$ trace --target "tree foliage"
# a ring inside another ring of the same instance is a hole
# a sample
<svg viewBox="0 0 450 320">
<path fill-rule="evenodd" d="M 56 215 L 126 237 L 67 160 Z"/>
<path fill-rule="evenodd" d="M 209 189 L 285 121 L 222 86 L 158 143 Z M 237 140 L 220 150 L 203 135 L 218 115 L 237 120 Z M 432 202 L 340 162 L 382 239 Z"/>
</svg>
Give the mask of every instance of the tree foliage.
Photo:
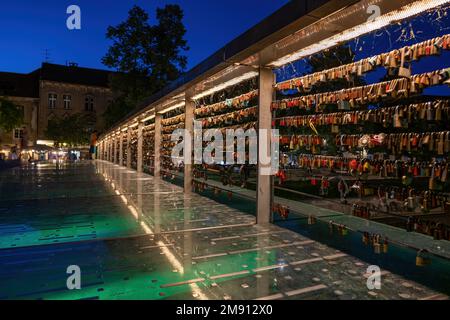
<svg viewBox="0 0 450 320">
<path fill-rule="evenodd" d="M 47 138 L 54 141 L 57 146 L 63 143 L 67 144 L 70 146 L 75 146 L 88 145 L 90 136 L 95 120 L 91 114 L 77 113 L 66 117 L 53 119 L 49 120 L 45 134 Z"/>
<path fill-rule="evenodd" d="M 104 115 L 106 126 L 111 126 L 135 108 L 137 104 L 145 98 L 160 90 L 170 82 L 176 79 L 186 69 L 187 59 L 183 54 L 188 49 L 187 42 L 184 38 L 186 31 L 182 21 L 184 13 L 178 5 L 167 5 L 163 8 L 158 8 L 156 14 L 157 25 L 150 25 L 148 12 L 138 6 L 134 6 L 129 12 L 127 20 L 115 26 L 108 27 L 106 37 L 113 42 L 108 51 L 102 60 L 103 64 L 118 71 L 111 79 L 111 84 L 115 97 L 114 101 L 108 108 Z"/>
<path fill-rule="evenodd" d="M 12 102 L 6 99 L 0 98 L 0 128 L 6 131 L 10 131 L 22 125 L 23 121 L 24 114 L 23 113 L 23 109 Z"/>
</svg>

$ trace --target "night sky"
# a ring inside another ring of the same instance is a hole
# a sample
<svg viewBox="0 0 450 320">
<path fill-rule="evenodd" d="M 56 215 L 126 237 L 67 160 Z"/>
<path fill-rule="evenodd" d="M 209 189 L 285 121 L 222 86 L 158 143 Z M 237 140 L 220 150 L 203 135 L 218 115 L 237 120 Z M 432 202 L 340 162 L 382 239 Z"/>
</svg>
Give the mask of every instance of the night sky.
<svg viewBox="0 0 450 320">
<path fill-rule="evenodd" d="M 187 52 L 189 69 L 193 67 L 230 41 L 284 5 L 289 0 L 181 0 L 175 1 L 151 0 L 122 0 L 118 1 L 102 0 L 40 0 L 38 6 L 36 0 L 17 0 L 9 2 L 3 1 L 0 10 L 0 71 L 18 72 L 27 73 L 39 67 L 45 58 L 45 50 L 48 50 L 49 62 L 61 64 L 73 61 L 84 67 L 101 68 L 105 69 L 101 61 L 110 43 L 105 37 L 106 30 L 109 25 L 116 25 L 125 20 L 129 10 L 135 3 L 149 12 L 151 23 L 155 22 L 155 9 L 169 3 L 178 3 L 185 12 L 184 22 L 187 29 L 187 39 L 191 50 Z M 450 22 L 449 5 L 444 7 L 374 32 L 347 43 L 356 54 L 356 60 L 445 34 L 450 33 Z M 427 72 L 450 66 L 450 52 L 445 52 L 439 57 L 429 57 L 414 64 L 413 73 Z M 304 59 L 288 65 L 276 71 L 278 80 L 288 79 L 310 72 Z M 69 31 L 66 26 L 67 15 L 66 10 L 71 3 L 80 6 L 82 15 L 82 30 Z M 447 86 L 426 89 L 427 94 L 449 95 L 450 91 Z M 366 83 L 378 82 L 385 71 L 367 74 Z"/>
<path fill-rule="evenodd" d="M 39 67 L 45 56 L 45 50 L 48 49 L 51 63 L 65 64 L 69 61 L 73 61 L 84 67 L 105 68 L 101 63 L 102 56 L 106 53 L 109 43 L 104 36 L 109 25 L 116 25 L 126 19 L 128 11 L 135 3 L 148 11 L 153 22 L 155 9 L 169 3 L 178 3 L 185 12 L 184 22 L 187 30 L 186 38 L 191 49 L 188 53 L 188 70 L 236 37 L 284 5 L 288 0 L 183 0 L 173 1 L 151 0 L 121 0 L 117 1 L 105 0 L 21 0 L 7 1 L 3 0 L 0 6 L 0 71 L 19 72 L 27 73 Z M 73 4 L 80 6 L 82 15 L 82 29 L 71 31 L 66 28 L 67 7 Z"/>
</svg>

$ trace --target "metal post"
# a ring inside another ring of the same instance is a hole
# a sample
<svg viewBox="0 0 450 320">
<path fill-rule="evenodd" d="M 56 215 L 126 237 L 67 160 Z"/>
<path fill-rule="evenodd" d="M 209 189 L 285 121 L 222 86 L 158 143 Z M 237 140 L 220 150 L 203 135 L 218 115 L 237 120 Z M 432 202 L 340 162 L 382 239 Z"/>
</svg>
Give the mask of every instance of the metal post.
<svg viewBox="0 0 450 320">
<path fill-rule="evenodd" d="M 118 137 L 114 136 L 113 141 L 113 162 L 115 165 L 118 161 L 117 156 L 117 138 Z"/>
<path fill-rule="evenodd" d="M 195 104 L 191 97 L 191 93 L 186 93 L 185 102 L 185 131 L 186 135 L 184 138 L 184 145 L 185 143 L 184 152 L 184 193 L 191 193 L 192 189 L 193 173 L 192 174 L 193 166 L 193 148 L 194 122 L 194 118 Z"/>
<path fill-rule="evenodd" d="M 160 177 L 161 163 L 161 140 L 162 138 L 161 133 L 162 123 L 162 118 L 160 114 L 156 114 L 155 117 L 155 125 L 154 146 L 154 176 L 156 177 Z"/>
<path fill-rule="evenodd" d="M 110 137 L 108 140 L 108 150 L 107 161 L 110 162 L 111 162 L 111 154 L 112 154 L 111 150 L 112 146 L 111 139 Z"/>
<path fill-rule="evenodd" d="M 126 167 L 129 169 L 131 169 L 131 132 L 132 128 L 128 127 L 127 132 L 127 158 Z"/>
<path fill-rule="evenodd" d="M 137 172 L 140 173 L 143 171 L 143 130 L 144 124 L 141 122 L 139 122 L 138 129 L 138 133 L 137 152 Z"/>
<path fill-rule="evenodd" d="M 97 159 L 99 160 L 103 160 L 102 157 L 103 145 L 103 141 L 99 141 L 101 142 L 98 142 L 97 153 L 98 151 Z"/>
<path fill-rule="evenodd" d="M 271 106 L 273 95 L 274 74 L 271 69 L 264 68 L 260 68 L 259 73 L 259 97 L 258 120 L 258 154 L 260 154 L 262 143 L 267 143 L 268 147 L 264 150 L 271 150 L 270 133 L 272 123 Z M 272 194 L 272 177 L 266 173 L 263 175 L 261 170 L 266 169 L 271 165 L 263 165 L 259 157 L 258 158 L 257 185 L 257 224 L 265 224 L 271 222 Z M 268 133 L 262 135 L 260 130 L 264 130 L 263 132 Z"/>
<path fill-rule="evenodd" d="M 122 166 L 123 166 L 123 133 L 122 130 L 119 136 L 119 165 Z"/>
</svg>

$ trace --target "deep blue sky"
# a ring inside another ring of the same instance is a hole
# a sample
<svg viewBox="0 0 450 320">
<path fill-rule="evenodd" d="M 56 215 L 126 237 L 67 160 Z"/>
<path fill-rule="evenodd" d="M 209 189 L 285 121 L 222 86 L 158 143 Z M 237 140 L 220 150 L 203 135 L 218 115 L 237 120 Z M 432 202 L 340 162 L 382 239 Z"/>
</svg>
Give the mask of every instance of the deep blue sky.
<svg viewBox="0 0 450 320">
<path fill-rule="evenodd" d="M 68 61 L 74 61 L 85 67 L 105 68 L 101 63 L 101 57 L 106 53 L 109 43 L 105 38 L 106 28 L 110 25 L 115 25 L 126 19 L 128 10 L 136 3 L 148 11 L 153 22 L 155 9 L 169 3 L 177 3 L 184 9 L 185 15 L 184 22 L 187 29 L 186 37 L 191 48 L 188 54 L 188 70 L 231 40 L 285 4 L 289 0 L 175 0 L 171 1 L 153 0 L 69 0 L 17 0 L 9 1 L 3 0 L 0 6 L 0 71 L 20 72 L 27 73 L 39 67 L 44 58 L 45 49 L 49 50 L 50 62 L 64 64 Z M 82 30 L 69 31 L 66 27 L 66 8 L 72 4 L 80 5 L 82 13 Z"/>
</svg>

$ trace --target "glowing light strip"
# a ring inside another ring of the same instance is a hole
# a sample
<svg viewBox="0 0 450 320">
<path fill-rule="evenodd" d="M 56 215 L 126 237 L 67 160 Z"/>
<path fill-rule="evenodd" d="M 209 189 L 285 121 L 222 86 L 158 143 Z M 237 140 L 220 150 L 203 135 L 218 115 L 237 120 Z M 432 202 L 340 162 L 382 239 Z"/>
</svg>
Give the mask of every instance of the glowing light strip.
<svg viewBox="0 0 450 320">
<path fill-rule="evenodd" d="M 128 208 L 132 214 L 135 218 L 136 220 L 139 219 L 139 215 L 136 209 L 131 205 L 129 205 Z"/>
<path fill-rule="evenodd" d="M 149 235 L 153 235 L 154 234 L 150 227 L 143 221 L 141 221 L 141 224 L 140 222 L 142 228 L 144 229 L 145 233 Z M 129 207 L 131 207 L 135 210 L 132 206 Z"/>
<path fill-rule="evenodd" d="M 161 249 L 168 259 L 172 266 L 176 269 L 182 274 L 184 273 L 184 268 L 177 258 L 173 255 L 167 247 L 165 243 L 161 241 L 158 241 L 157 244 Z M 151 235 L 155 234 L 154 233 L 147 223 L 143 221 L 142 220 L 140 224 L 146 234 Z M 135 212 L 136 210 L 131 206 L 129 206 L 129 207 L 131 211 L 131 207 Z"/>
<path fill-rule="evenodd" d="M 158 241 L 157 243 L 161 248 L 161 249 L 168 259 L 175 269 L 176 269 L 182 274 L 184 274 L 184 268 L 183 266 L 175 256 L 176 255 L 173 255 L 167 247 L 165 243 L 161 241 Z"/>
<path fill-rule="evenodd" d="M 158 112 L 160 114 L 164 114 L 168 112 L 184 106 L 185 106 L 185 102 L 181 102 L 181 103 L 176 104 L 170 107 Z"/>
<path fill-rule="evenodd" d="M 302 49 L 277 60 L 270 64 L 271 66 L 278 67 L 311 55 L 339 44 L 339 43 L 351 40 L 360 36 L 382 28 L 396 21 L 403 20 L 447 3 L 450 2 L 450 0 L 422 0 L 405 6 L 398 10 L 393 11 L 379 17 L 372 21 L 368 21 L 364 23 L 354 27 Z"/>
<path fill-rule="evenodd" d="M 215 87 L 205 91 L 192 97 L 193 100 L 197 100 L 201 98 L 212 94 L 219 91 L 223 90 L 228 87 L 232 86 L 244 81 L 255 77 L 258 76 L 258 72 L 254 71 L 253 71 L 246 73 L 239 77 L 237 77 L 229 81 L 223 83 Z"/>
<path fill-rule="evenodd" d="M 129 126 L 129 128 L 133 128 L 138 126 L 140 124 L 137 122 L 135 123 L 134 124 Z"/>
<path fill-rule="evenodd" d="M 146 122 L 155 118 L 155 115 L 152 115 L 148 117 L 140 121 L 142 122 Z"/>
<path fill-rule="evenodd" d="M 166 244 L 162 241 L 157 241 L 157 244 L 161 249 L 163 253 L 169 261 L 175 270 L 176 269 L 180 274 L 184 274 L 184 267 L 176 257 L 169 249 Z M 194 295 L 199 299 L 203 300 L 207 300 L 208 298 L 202 291 L 197 284 L 194 283 L 189 285 L 191 288 Z M 153 231 L 146 222 L 142 221 L 141 220 L 140 224 L 146 234 L 150 235 L 154 235 Z M 131 205 L 127 205 L 128 208 L 133 216 L 137 219 L 139 218 L 139 214 L 135 207 Z M 121 194 L 122 201 L 126 204 L 128 200 Z M 114 182 L 110 184 L 114 187 Z M 104 173 L 103 175 L 105 178 L 106 176 Z M 118 191 L 116 189 L 116 194 Z"/>
</svg>

